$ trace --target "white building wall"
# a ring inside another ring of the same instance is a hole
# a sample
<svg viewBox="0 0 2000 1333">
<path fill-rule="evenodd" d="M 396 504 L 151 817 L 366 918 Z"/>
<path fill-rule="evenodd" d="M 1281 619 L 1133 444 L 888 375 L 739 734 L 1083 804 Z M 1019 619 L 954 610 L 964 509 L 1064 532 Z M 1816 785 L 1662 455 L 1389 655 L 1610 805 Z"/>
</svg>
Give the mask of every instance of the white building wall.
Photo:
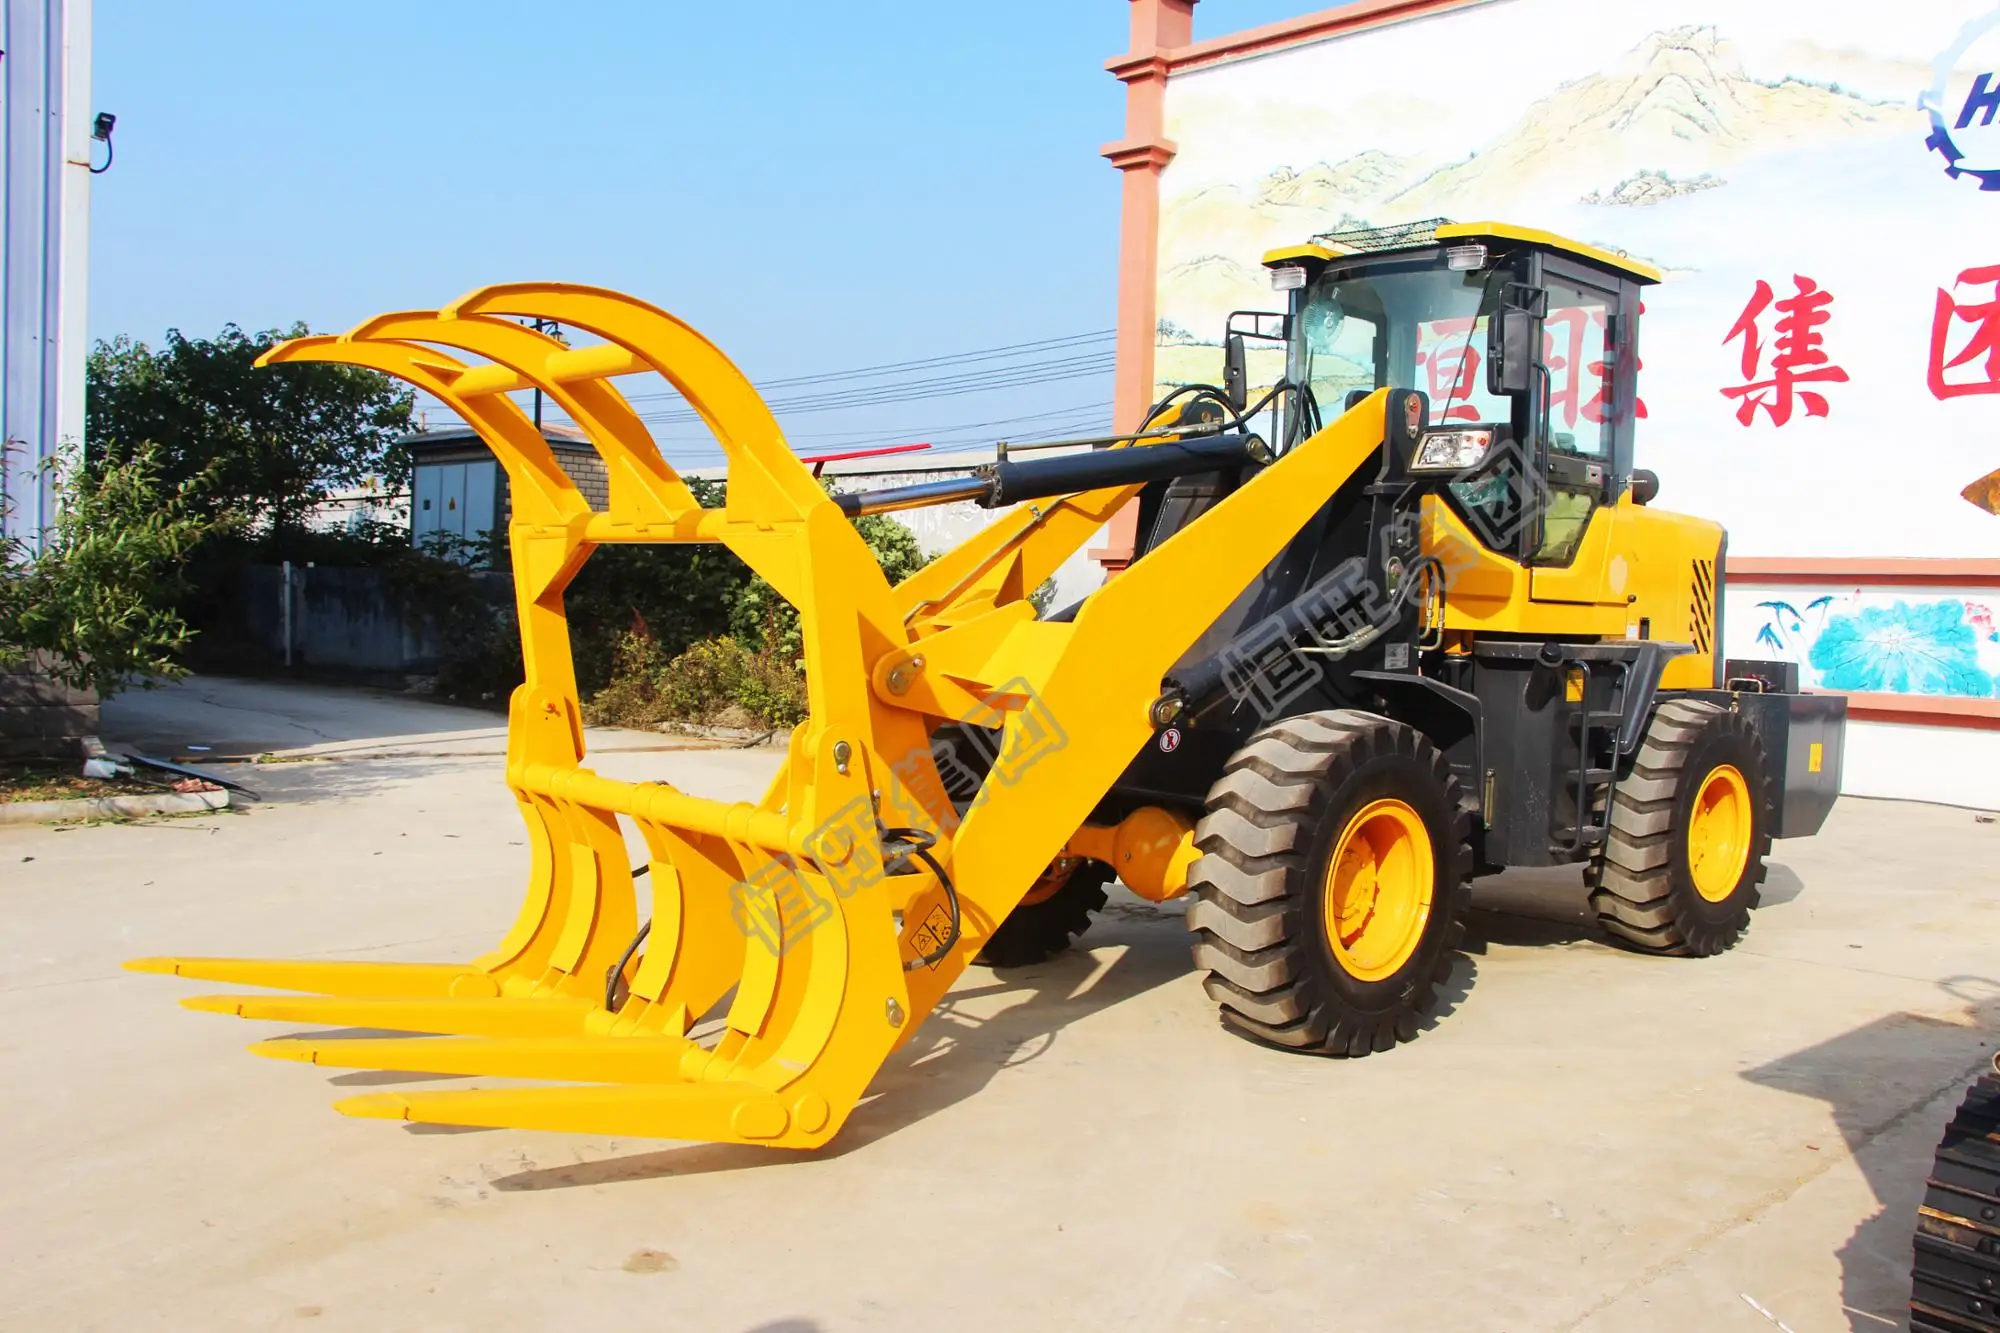
<svg viewBox="0 0 2000 1333">
<path fill-rule="evenodd" d="M 1849 720 L 1844 743 L 1842 794 L 1926 801 L 1985 810 L 2000 810 L 2000 733 L 1970 728 Z"/>
<path fill-rule="evenodd" d="M 0 49 L 0 141 L 5 150 L 4 199 L 0 204 L 0 435 L 1 532 L 30 544 L 54 518 L 54 492 L 40 466 L 66 441 L 80 442 L 84 431 L 90 135 L 90 0 L 4 0 Z"/>
<path fill-rule="evenodd" d="M 2000 304 L 2000 5 L 1994 0 L 1930 0 L 1889 12 L 1876 0 L 1492 0 L 1444 13 L 1377 25 L 1173 73 L 1167 86 L 1164 131 L 1178 151 L 1161 176 L 1159 387 L 1218 377 L 1223 320 L 1231 310 L 1283 308 L 1259 262 L 1264 251 L 1330 231 L 1443 217 L 1537 227 L 1655 263 L 1666 281 L 1645 291 L 1636 462 L 1662 476 L 1659 506 L 1723 522 L 1731 560 L 1820 562 L 1827 587 L 1729 585 L 1726 627 L 1730 655 L 1798 660 L 1809 687 L 1850 692 L 1858 709 L 1885 695 L 1939 699 L 1963 726 L 1856 722 L 1844 769 L 1850 792 L 1986 805 L 2000 803 L 2000 736 L 1987 709 L 2000 694 L 2000 587 L 1900 588 L 1864 571 L 1890 557 L 1959 563 L 2000 558 Z M 1428 365 L 1434 395 L 1455 366 Z"/>
</svg>

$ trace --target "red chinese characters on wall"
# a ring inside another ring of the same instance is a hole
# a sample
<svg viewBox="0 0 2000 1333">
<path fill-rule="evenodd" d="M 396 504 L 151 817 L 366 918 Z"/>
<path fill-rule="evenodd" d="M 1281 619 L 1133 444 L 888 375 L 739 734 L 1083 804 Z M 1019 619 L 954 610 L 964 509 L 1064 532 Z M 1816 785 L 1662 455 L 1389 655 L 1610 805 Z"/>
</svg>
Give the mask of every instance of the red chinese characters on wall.
<svg viewBox="0 0 2000 1333">
<path fill-rule="evenodd" d="M 1937 290 L 1928 361 L 1928 388 L 1939 401 L 1971 395 L 2000 393 L 2000 265 L 1964 269 L 1958 274 L 1951 290 Z M 1966 288 L 1986 290 L 1965 293 L 1966 297 L 1986 296 L 1985 301 L 1960 297 Z"/>
<path fill-rule="evenodd" d="M 1607 333 L 1606 312 L 1602 305 L 1551 309 L 1543 325 L 1544 364 L 1550 372 L 1550 420 L 1572 428 L 1580 420 L 1600 425 L 1610 417 L 1613 361 Z M 1478 401 L 1484 393 L 1482 373 L 1486 318 L 1475 320 L 1461 318 L 1426 322 L 1420 328 L 1417 360 L 1438 421 L 1478 422 L 1489 418 L 1492 404 Z M 1648 414 L 1643 399 L 1635 402 L 1635 415 L 1643 420 Z"/>
<path fill-rule="evenodd" d="M 1473 346 L 1474 339 L 1485 334 L 1484 321 L 1463 318 L 1428 322 L 1421 327 L 1418 360 L 1424 372 L 1430 401 L 1441 408 L 1440 422 L 1482 420 L 1481 409 L 1473 401 L 1483 356 Z"/>
<path fill-rule="evenodd" d="M 1594 423 L 1600 423 L 1607 419 L 1611 388 L 1612 354 L 1608 344 L 1605 349 L 1605 359 L 1590 364 L 1589 371 L 1596 378 L 1597 392 L 1582 408 L 1584 419 Z M 1649 416 L 1644 399 L 1635 397 L 1634 417 L 1643 420 Z M 1634 366 L 1635 375 L 1644 368 L 1643 358 L 1636 358 Z M 1604 321 L 1604 312 L 1599 309 L 1594 312 L 1596 322 L 1601 325 Z M 1638 314 L 1643 317 L 1646 311 L 1645 303 L 1641 301 L 1638 306 Z"/>
<path fill-rule="evenodd" d="M 1761 407 L 1774 427 L 1783 427 L 1793 419 L 1795 408 L 1802 405 L 1807 417 L 1828 417 L 1830 404 L 1823 394 L 1799 386 L 1817 383 L 1845 383 L 1849 377 L 1845 370 L 1832 362 L 1824 348 L 1823 327 L 1831 321 L 1834 296 L 1809 277 L 1793 275 L 1795 293 L 1780 300 L 1769 283 L 1760 279 L 1751 297 L 1723 342 L 1742 340 L 1741 367 L 1744 383 L 1720 390 L 1725 397 L 1738 400 L 1737 419 L 1745 428 L 1752 425 Z"/>
<path fill-rule="evenodd" d="M 1591 424 L 1603 424 L 1611 416 L 1613 359 L 1605 306 L 1599 305 L 1552 308 L 1544 323 L 1544 362 L 1551 374 L 1550 420 L 1559 412 L 1563 426 L 1574 427 L 1579 419 Z M 1634 402 L 1634 417 L 1644 420 L 1649 414 L 1642 398 Z M 1585 386 L 1592 390 L 1589 398 L 1582 397 Z M 1633 369 L 1644 369 L 1642 360 Z"/>
<path fill-rule="evenodd" d="M 1741 382 L 1719 390 L 1734 403 L 1737 422 L 1749 428 L 1762 416 L 1775 429 L 1800 418 L 1827 418 L 1833 408 L 1826 394 L 1813 386 L 1847 383 L 1851 377 L 1827 352 L 1827 329 L 1834 321 L 1836 297 L 1810 276 L 1794 274 L 1791 294 L 1780 296 L 1769 282 L 1760 279 L 1722 343 L 1740 345 Z M 1938 400 L 2000 393 L 2000 263 L 1960 270 L 1950 286 L 1936 289 L 1927 365 L 1927 387 Z M 1543 363 L 1549 371 L 1549 418 L 1552 425 L 1601 424 L 1610 416 L 1614 358 L 1602 305 L 1551 308 L 1543 323 Z M 1421 325 L 1418 363 L 1435 409 L 1442 407 L 1442 421 L 1479 422 L 1495 405 L 1481 402 L 1484 318 L 1435 321 Z M 1642 398 L 1633 404 L 1633 416 L 1643 420 L 1649 413 Z"/>
</svg>

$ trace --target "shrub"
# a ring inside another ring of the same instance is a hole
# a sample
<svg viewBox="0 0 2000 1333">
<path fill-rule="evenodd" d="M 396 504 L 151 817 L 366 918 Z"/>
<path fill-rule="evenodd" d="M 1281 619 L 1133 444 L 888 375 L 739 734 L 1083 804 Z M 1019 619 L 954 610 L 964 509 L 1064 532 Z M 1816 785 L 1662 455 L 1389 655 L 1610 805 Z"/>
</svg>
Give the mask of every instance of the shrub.
<svg viewBox="0 0 2000 1333">
<path fill-rule="evenodd" d="M 728 629 L 733 636 L 764 651 L 795 659 L 802 653 L 802 637 L 797 611 L 761 578 L 750 577 L 735 592 L 729 606 Z M 864 515 L 853 521 L 893 587 L 924 567 L 930 561 L 908 528 L 886 515 Z"/>
<path fill-rule="evenodd" d="M 752 655 L 733 639 L 717 638 L 695 644 L 668 663 L 656 676 L 656 686 L 666 719 L 704 723 L 716 719 L 735 703 L 747 673 L 747 659 Z"/>
<path fill-rule="evenodd" d="M 0 662 L 19 661 L 40 652 L 51 676 L 74 688 L 89 688 L 105 699 L 136 683 L 185 674 L 176 660 L 192 633 L 177 607 L 183 562 L 213 524 L 192 512 L 193 483 L 168 487 L 161 482 L 156 450 L 138 449 L 123 461 L 87 468 L 77 449 L 65 449 L 47 464 L 58 498 L 56 523 L 40 534 L 40 549 L 31 559 L 23 543 L 10 538 L 0 548 Z"/>
<path fill-rule="evenodd" d="M 614 651 L 611 681 L 583 704 L 584 717 L 590 724 L 646 729 L 668 719 L 659 684 L 669 660 L 657 639 L 630 633 L 621 638 Z"/>
<path fill-rule="evenodd" d="M 670 659 L 658 639 L 627 633 L 616 646 L 612 681 L 585 704 L 585 719 L 593 724 L 651 728 L 663 722 L 759 726 L 785 731 L 803 719 L 807 710 L 804 677 L 793 660 L 752 650 L 727 636 L 703 640 Z"/>
<path fill-rule="evenodd" d="M 628 612 L 631 627 L 587 658 L 584 643 L 577 642 L 578 678 L 588 699 L 584 715 L 592 724 L 652 727 L 662 722 L 752 724 L 786 731 L 807 716 L 807 695 L 801 666 L 802 640 L 797 610 L 726 551 L 708 547 L 639 547 L 597 553 L 577 580 L 580 586 L 607 553 L 633 566 L 612 571 L 585 597 L 574 587 L 568 600 L 573 628 L 587 603 L 601 634 L 620 608 Z M 928 563 L 912 532 L 885 516 L 863 516 L 855 524 L 893 585 Z M 720 503 L 720 493 L 706 492 L 704 503 Z M 658 562 L 676 561 L 671 574 Z"/>
<path fill-rule="evenodd" d="M 775 657 L 769 654 L 746 654 L 745 670 L 736 692 L 736 703 L 760 723 L 780 731 L 788 731 L 804 720 L 808 710 L 807 692 L 803 674 L 793 659 Z"/>
</svg>

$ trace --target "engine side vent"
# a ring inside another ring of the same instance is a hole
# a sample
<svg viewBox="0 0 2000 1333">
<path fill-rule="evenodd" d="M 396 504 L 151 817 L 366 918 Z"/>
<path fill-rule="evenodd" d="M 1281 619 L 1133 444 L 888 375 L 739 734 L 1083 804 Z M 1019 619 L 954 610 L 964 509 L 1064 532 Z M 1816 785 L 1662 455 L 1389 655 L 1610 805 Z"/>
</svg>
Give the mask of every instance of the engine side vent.
<svg viewBox="0 0 2000 1333">
<path fill-rule="evenodd" d="M 1692 562 L 1690 617 L 1690 635 L 1697 652 L 1706 654 L 1712 650 L 1714 618 L 1714 561 L 1698 559 Z"/>
</svg>

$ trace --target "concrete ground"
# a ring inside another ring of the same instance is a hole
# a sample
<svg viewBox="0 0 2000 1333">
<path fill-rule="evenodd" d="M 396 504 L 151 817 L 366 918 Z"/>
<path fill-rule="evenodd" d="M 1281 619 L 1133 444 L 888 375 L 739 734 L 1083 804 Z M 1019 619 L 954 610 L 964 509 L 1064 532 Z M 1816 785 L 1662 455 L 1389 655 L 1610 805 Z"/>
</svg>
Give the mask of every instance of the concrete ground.
<svg viewBox="0 0 2000 1333">
<path fill-rule="evenodd" d="M 386 691 L 277 681 L 204 676 L 122 694 L 101 706 L 103 738 L 114 751 L 128 749 L 197 766 L 204 762 L 280 755 L 295 759 L 498 757 L 505 753 L 506 720 L 498 713 Z M 688 745 L 669 736 L 612 729 L 591 730 L 591 751 L 685 749 Z"/>
<path fill-rule="evenodd" d="M 1445 1016 L 1412 1046 L 1357 1062 L 1309 1059 L 1258 1048 L 1223 1033 L 1191 972 L 1178 913 L 1120 895 L 1072 955 L 1016 973 L 972 969 L 829 1149 L 802 1156 L 738 1147 L 396 1125 L 337 1117 L 327 1104 L 357 1088 L 416 1078 L 257 1061 L 242 1046 L 284 1029 L 177 1009 L 177 996 L 226 988 L 120 972 L 125 957 L 176 952 L 464 959 L 495 942 L 516 908 L 527 851 L 500 776 L 490 718 L 382 697 L 195 681 L 181 721 L 238 716 L 230 735 L 165 721 L 159 741 L 276 750 L 302 726 L 339 757 L 236 769 L 264 788 L 264 803 L 214 817 L 70 829 L 0 829 L 0 1329 L 613 1330 L 1112 1329 L 1868 1330 L 1900 1328 L 1911 1222 L 1931 1148 L 1966 1082 L 1987 1063 L 2000 996 L 2000 829 L 1963 810 L 1850 799 L 1818 839 L 1779 844 L 1766 903 L 1742 947 L 1713 961 L 1646 959 L 1607 946 L 1589 924 L 1574 874 L 1513 875 L 1484 884 Z M 777 760 L 773 750 L 671 751 L 660 736 L 597 736 L 601 770 L 720 796 L 754 795 Z"/>
</svg>

